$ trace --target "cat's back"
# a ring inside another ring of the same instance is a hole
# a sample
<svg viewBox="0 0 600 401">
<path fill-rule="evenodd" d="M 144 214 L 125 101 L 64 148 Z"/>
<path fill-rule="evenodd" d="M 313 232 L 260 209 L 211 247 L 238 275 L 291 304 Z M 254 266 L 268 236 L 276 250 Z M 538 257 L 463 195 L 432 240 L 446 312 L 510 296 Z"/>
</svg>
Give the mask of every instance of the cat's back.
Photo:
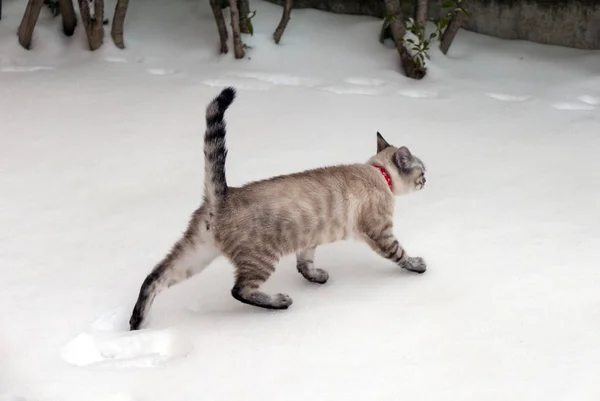
<svg viewBox="0 0 600 401">
<path fill-rule="evenodd" d="M 389 198 L 393 198 L 379 172 L 371 166 L 364 164 L 352 164 L 318 168 L 287 175 L 283 175 L 249 183 L 242 187 L 230 188 L 226 200 L 222 205 L 218 213 L 215 232 L 217 241 L 227 241 L 228 237 L 236 236 L 240 243 L 257 241 L 260 237 L 265 241 L 278 243 L 288 251 L 315 243 L 335 241 L 353 235 L 353 224 L 360 209 L 365 207 L 381 207 L 389 202 Z"/>
<path fill-rule="evenodd" d="M 342 194 L 346 197 L 353 196 L 359 196 L 362 192 L 372 188 L 380 183 L 373 167 L 363 164 L 349 164 L 317 168 L 295 173 L 276 176 L 258 181 L 251 182 L 239 188 L 231 188 L 230 195 L 228 200 L 232 205 L 241 206 L 246 203 L 260 203 L 265 202 L 269 203 L 280 202 L 300 203 L 310 200 L 316 200 L 329 194 Z"/>
</svg>

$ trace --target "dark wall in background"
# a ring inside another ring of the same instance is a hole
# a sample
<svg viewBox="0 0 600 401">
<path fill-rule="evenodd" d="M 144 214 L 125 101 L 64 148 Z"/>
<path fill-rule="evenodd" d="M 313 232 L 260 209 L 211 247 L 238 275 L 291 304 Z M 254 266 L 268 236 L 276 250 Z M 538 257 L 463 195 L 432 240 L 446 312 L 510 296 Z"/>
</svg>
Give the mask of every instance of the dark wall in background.
<svg viewBox="0 0 600 401">
<path fill-rule="evenodd" d="M 476 32 L 505 39 L 522 39 L 540 43 L 587 49 L 600 49 L 600 0 L 468 0 L 466 8 L 471 14 L 466 29 Z M 384 14 L 384 5 L 382 0 L 294 0 L 295 8 L 311 8 L 343 14 L 366 15 L 382 18 Z M 430 15 L 435 17 L 439 15 L 441 1 L 430 1 Z M 404 11 L 410 16 L 415 1 L 404 1 Z M 270 2 L 282 5 L 285 0 L 266 0 Z"/>
</svg>

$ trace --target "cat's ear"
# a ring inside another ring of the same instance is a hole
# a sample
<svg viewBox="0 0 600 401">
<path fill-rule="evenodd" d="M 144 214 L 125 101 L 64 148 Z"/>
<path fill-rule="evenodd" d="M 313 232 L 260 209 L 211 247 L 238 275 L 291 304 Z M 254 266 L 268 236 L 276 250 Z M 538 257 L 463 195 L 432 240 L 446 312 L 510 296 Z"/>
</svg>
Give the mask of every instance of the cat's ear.
<svg viewBox="0 0 600 401">
<path fill-rule="evenodd" d="M 383 137 L 378 131 L 377 134 L 377 153 L 378 153 L 390 146 L 391 146 Z"/>
<path fill-rule="evenodd" d="M 395 152 L 394 156 L 394 160 L 397 166 L 401 169 L 406 170 L 411 168 L 412 162 L 413 157 L 410 151 L 406 146 L 402 146 Z"/>
</svg>

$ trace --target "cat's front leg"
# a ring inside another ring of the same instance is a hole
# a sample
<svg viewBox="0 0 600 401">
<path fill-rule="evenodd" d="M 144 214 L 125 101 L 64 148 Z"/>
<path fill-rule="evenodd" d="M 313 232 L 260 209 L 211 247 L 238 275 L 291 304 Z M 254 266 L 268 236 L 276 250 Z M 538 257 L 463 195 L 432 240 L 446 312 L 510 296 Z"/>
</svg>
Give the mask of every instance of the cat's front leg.
<svg viewBox="0 0 600 401">
<path fill-rule="evenodd" d="M 371 229 L 364 232 L 363 237 L 368 245 L 381 256 L 392 261 L 404 269 L 421 274 L 425 272 L 427 267 L 426 263 L 422 257 L 410 257 L 400 243 L 393 233 L 391 224 L 386 224 L 380 229 Z"/>
<path fill-rule="evenodd" d="M 404 263 L 401 267 L 409 271 L 418 273 L 420 274 L 425 272 L 427 268 L 427 267 L 426 263 L 422 257 L 408 257 Z"/>
</svg>

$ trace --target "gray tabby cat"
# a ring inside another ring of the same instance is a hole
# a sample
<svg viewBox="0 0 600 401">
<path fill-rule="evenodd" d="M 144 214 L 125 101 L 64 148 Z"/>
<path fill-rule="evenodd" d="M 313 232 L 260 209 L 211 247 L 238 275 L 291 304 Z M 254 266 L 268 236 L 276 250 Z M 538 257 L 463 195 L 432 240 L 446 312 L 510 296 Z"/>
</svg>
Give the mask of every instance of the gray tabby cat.
<svg viewBox="0 0 600 401">
<path fill-rule="evenodd" d="M 350 238 L 361 239 L 380 255 L 408 271 L 424 273 L 427 265 L 421 257 L 409 257 L 393 233 L 393 216 L 395 196 L 422 189 L 425 182 L 425 165 L 405 147 L 395 148 L 377 132 L 377 153 L 365 163 L 325 167 L 253 182 L 241 187 L 228 187 L 225 172 L 226 155 L 224 114 L 236 96 L 234 88 L 226 88 L 207 106 L 204 144 L 205 166 L 205 198 L 203 203 L 193 214 L 185 233 L 168 254 L 146 278 L 142 285 L 130 321 L 131 330 L 138 330 L 144 321 L 154 299 L 159 292 L 199 273 L 221 254 L 235 266 L 235 283 L 231 291 L 233 297 L 243 303 L 269 309 L 287 309 L 293 301 L 287 294 L 268 295 L 259 288 L 275 270 L 276 265 L 282 256 L 295 253 L 297 258 L 297 270 L 307 281 L 322 284 L 330 278 L 326 271 L 313 265 L 316 246 Z"/>
</svg>

